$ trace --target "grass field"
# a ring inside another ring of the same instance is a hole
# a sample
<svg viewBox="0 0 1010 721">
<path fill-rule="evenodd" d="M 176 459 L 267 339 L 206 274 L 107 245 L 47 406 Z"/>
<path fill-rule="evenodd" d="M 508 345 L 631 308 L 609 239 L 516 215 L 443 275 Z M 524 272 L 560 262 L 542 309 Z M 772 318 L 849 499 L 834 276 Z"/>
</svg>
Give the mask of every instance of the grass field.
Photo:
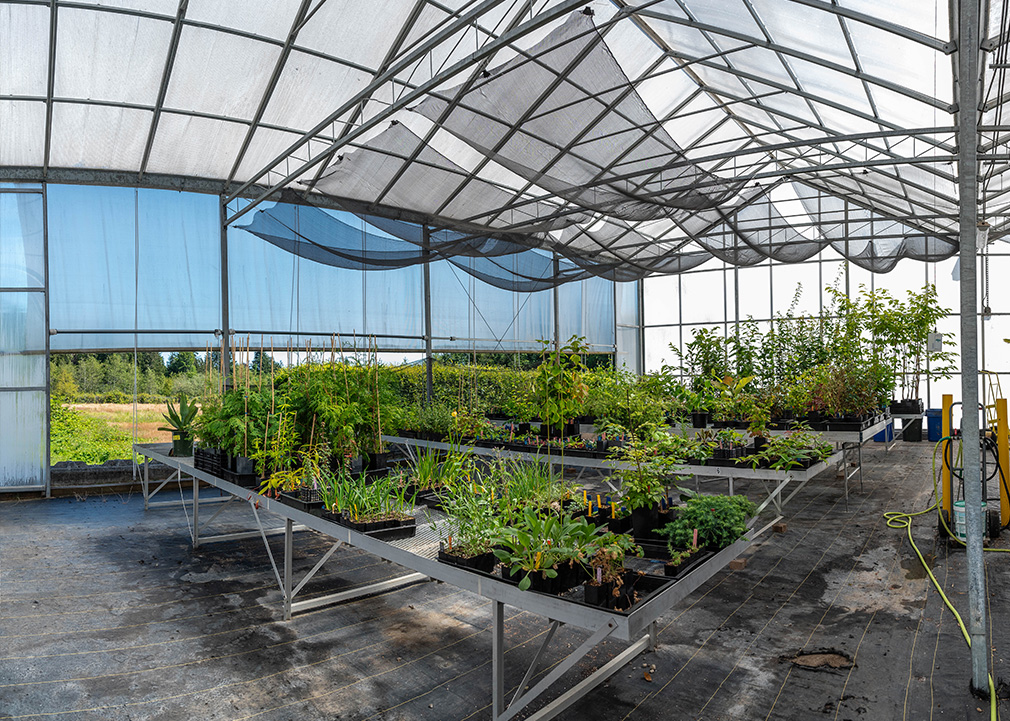
<svg viewBox="0 0 1010 721">
<path fill-rule="evenodd" d="M 67 404 L 72 408 L 89 417 L 106 422 L 113 427 L 123 431 L 133 437 L 134 409 L 133 404 L 83 404 Z M 165 410 L 165 404 L 137 404 L 137 428 L 138 442 L 171 442 L 171 436 L 169 432 L 157 430 L 159 426 L 165 425 L 163 414 Z"/>
<path fill-rule="evenodd" d="M 52 422 L 50 435 L 52 464 L 62 461 L 81 461 L 91 464 L 100 464 L 112 459 L 127 459 L 131 457 L 134 438 L 134 409 L 132 404 L 61 404 L 54 399 L 50 410 Z M 161 415 L 165 407 L 160 404 L 144 404 L 137 407 L 137 442 L 162 442 L 171 440 L 171 433 L 157 430 L 165 422 Z"/>
</svg>

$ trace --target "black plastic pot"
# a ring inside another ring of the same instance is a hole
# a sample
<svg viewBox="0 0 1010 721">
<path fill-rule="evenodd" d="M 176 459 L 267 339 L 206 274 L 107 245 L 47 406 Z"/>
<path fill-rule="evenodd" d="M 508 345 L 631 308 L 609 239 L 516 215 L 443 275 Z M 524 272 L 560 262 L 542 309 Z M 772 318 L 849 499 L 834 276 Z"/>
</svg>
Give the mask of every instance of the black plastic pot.
<svg viewBox="0 0 1010 721">
<path fill-rule="evenodd" d="M 612 608 L 616 598 L 613 593 L 613 583 L 604 583 L 597 586 L 587 582 L 584 585 L 584 603 L 594 606 L 606 608 Z"/>
<path fill-rule="evenodd" d="M 657 527 L 659 509 L 657 504 L 651 507 L 636 508 L 631 512 L 631 522 L 634 536 L 636 541 L 652 539 L 654 535 L 653 531 Z"/>
<path fill-rule="evenodd" d="M 922 414 L 924 411 L 924 402 L 920 399 L 907 399 L 899 401 L 894 401 L 889 405 L 889 409 L 892 415 L 909 415 Z"/>
<path fill-rule="evenodd" d="M 470 557 L 462 556 L 446 551 L 440 547 L 437 558 L 441 562 L 456 566 L 473 570 L 488 574 L 491 574 L 494 568 L 497 563 L 497 559 L 493 552 L 488 552 Z"/>
<path fill-rule="evenodd" d="M 693 427 L 698 428 L 703 428 L 707 427 L 710 419 L 710 412 L 691 412 L 691 422 Z"/>
<path fill-rule="evenodd" d="M 759 435 L 754 438 L 754 445 L 755 453 L 760 453 L 768 444 L 768 439 Z"/>
</svg>

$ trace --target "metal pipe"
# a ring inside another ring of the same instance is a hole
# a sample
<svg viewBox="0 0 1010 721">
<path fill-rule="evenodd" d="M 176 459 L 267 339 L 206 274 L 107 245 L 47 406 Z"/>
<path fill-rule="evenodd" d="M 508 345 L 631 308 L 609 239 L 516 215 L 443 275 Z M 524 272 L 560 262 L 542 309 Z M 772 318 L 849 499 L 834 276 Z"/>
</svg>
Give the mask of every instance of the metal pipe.
<svg viewBox="0 0 1010 721">
<path fill-rule="evenodd" d="M 430 265 L 431 260 L 430 245 L 430 228 L 426 224 L 422 226 L 422 240 L 423 248 L 422 253 L 425 258 L 423 265 L 424 336 L 425 344 L 425 398 L 427 403 L 431 403 L 433 390 L 432 326 L 431 302 Z"/>
<path fill-rule="evenodd" d="M 979 34 L 980 0 L 962 0 L 959 4 L 958 37 L 958 112 L 960 263 L 960 306 L 962 409 L 963 465 L 968 572 L 969 628 L 972 667 L 971 684 L 974 690 L 988 694 L 988 649 L 985 612 L 986 594 L 982 540 L 983 529 L 982 492 L 980 469 L 978 394 L 977 281 L 976 275 L 978 206 Z"/>
</svg>

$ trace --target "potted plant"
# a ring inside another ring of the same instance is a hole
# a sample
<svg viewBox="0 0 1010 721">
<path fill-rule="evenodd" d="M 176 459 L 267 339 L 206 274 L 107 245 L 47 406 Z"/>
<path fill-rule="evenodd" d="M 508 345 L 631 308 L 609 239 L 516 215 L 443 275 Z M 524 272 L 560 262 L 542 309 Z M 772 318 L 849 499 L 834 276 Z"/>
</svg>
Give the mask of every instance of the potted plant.
<svg viewBox="0 0 1010 721">
<path fill-rule="evenodd" d="M 514 577 L 518 574 L 522 576 L 518 584 L 521 591 L 530 589 L 555 594 L 563 592 L 578 582 L 575 564 L 585 558 L 587 549 L 599 530 L 595 526 L 588 523 L 584 517 L 573 519 L 568 515 L 540 514 L 528 506 L 514 525 L 503 528 L 496 541 L 498 546 L 493 552 L 503 564 L 502 577 Z"/>
<path fill-rule="evenodd" d="M 550 349 L 551 341 L 541 340 L 540 364 L 537 368 L 535 386 L 540 415 L 547 428 L 546 433 L 556 435 L 563 434 L 565 425 L 570 423 L 575 418 L 588 391 L 581 377 L 586 370 L 580 355 L 588 349 L 583 338 L 572 336 L 566 345 L 554 351 Z"/>
<path fill-rule="evenodd" d="M 620 589 L 623 583 L 625 557 L 630 554 L 642 557 L 643 551 L 628 534 L 606 533 L 596 539 L 596 548 L 589 557 L 589 570 L 590 579 L 584 583 L 584 597 L 587 604 L 614 608 L 616 600 L 620 597 Z"/>
<path fill-rule="evenodd" d="M 650 540 L 657 523 L 660 502 L 666 495 L 667 487 L 678 467 L 678 461 L 670 452 L 676 443 L 666 431 L 648 423 L 635 434 L 629 434 L 629 439 L 625 446 L 611 451 L 611 458 L 629 466 L 617 471 L 621 484 L 622 502 L 631 510 L 632 526 L 637 541 Z"/>
<path fill-rule="evenodd" d="M 193 437 L 194 423 L 199 412 L 199 408 L 196 403 L 190 403 L 186 395 L 181 393 L 177 409 L 169 400 L 167 404 L 167 412 L 163 416 L 169 425 L 158 428 L 162 431 L 172 432 L 172 455 L 178 457 L 187 457 L 193 455 Z"/>
<path fill-rule="evenodd" d="M 678 517 L 661 531 L 674 548 L 687 548 L 695 545 L 706 546 L 711 550 L 719 550 L 730 545 L 742 537 L 747 531 L 747 521 L 755 514 L 757 506 L 744 496 L 706 495 L 695 495 L 687 500 L 684 508 Z"/>
</svg>

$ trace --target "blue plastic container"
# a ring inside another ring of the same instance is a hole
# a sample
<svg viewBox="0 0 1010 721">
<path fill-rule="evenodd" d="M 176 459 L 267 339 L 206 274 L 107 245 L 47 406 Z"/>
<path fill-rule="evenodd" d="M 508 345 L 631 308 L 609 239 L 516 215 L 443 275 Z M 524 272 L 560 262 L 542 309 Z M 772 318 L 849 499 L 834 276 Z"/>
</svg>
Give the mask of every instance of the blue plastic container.
<svg viewBox="0 0 1010 721">
<path fill-rule="evenodd" d="M 927 424 L 927 432 L 928 440 L 933 443 L 939 442 L 942 437 L 942 409 L 927 409 L 925 413 Z"/>
<path fill-rule="evenodd" d="M 873 440 L 876 442 L 892 442 L 894 439 L 894 424 L 892 420 L 883 430 L 874 435 Z"/>
</svg>

